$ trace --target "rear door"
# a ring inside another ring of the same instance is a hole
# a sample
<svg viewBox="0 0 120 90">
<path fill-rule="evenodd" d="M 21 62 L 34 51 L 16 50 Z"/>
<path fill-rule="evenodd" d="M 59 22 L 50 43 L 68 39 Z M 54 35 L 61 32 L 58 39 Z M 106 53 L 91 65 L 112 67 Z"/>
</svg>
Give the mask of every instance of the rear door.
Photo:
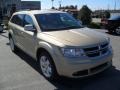
<svg viewBox="0 0 120 90">
<path fill-rule="evenodd" d="M 11 30 L 12 29 L 15 41 L 15 44 L 22 49 L 24 48 L 22 42 L 22 36 L 21 36 L 24 30 L 23 24 L 24 20 L 24 16 L 26 15 L 22 14 L 16 14 L 18 15 L 14 15 L 11 20 L 10 22 L 12 23 L 10 26 Z"/>
</svg>

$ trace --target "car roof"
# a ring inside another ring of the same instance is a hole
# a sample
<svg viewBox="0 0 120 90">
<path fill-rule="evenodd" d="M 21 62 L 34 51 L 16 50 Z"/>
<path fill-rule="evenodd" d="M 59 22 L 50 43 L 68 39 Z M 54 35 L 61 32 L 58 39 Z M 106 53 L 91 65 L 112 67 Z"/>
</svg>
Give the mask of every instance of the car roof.
<svg viewBox="0 0 120 90">
<path fill-rule="evenodd" d="M 49 10 L 29 10 L 25 11 L 27 10 L 15 12 L 13 15 L 18 14 L 34 14 L 32 15 L 36 14 L 40 14 L 51 13 L 66 13 L 61 11 L 55 10 L 51 10 L 53 9 Z"/>
</svg>

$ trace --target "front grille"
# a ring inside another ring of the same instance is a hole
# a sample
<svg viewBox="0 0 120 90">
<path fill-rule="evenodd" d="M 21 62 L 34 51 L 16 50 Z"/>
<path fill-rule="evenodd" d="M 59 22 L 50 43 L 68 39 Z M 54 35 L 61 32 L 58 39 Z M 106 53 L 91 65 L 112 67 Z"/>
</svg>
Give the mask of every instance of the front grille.
<svg viewBox="0 0 120 90">
<path fill-rule="evenodd" d="M 105 48 L 100 52 L 103 54 L 107 53 L 108 49 L 109 48 Z"/>
<path fill-rule="evenodd" d="M 104 48 L 108 46 L 108 43 L 104 44 L 102 44 L 101 47 Z"/>
<path fill-rule="evenodd" d="M 98 50 L 99 49 L 97 45 L 96 47 L 86 48 L 84 48 L 84 50 L 85 52 L 90 51 Z"/>
<path fill-rule="evenodd" d="M 94 52 L 96 53 L 89 53 L 85 54 L 89 57 L 93 57 L 98 56 L 101 54 L 98 52 Z"/>
<path fill-rule="evenodd" d="M 83 49 L 86 55 L 86 56 L 91 57 L 95 57 L 103 55 L 107 53 L 108 51 L 108 43 L 104 43 L 106 44 L 102 44 L 97 46 L 86 48 Z"/>
</svg>

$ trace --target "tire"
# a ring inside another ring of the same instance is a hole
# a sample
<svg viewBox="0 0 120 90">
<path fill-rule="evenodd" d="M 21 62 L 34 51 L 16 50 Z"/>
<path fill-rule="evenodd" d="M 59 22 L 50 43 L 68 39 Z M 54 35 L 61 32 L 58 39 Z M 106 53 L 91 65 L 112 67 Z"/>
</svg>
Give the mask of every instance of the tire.
<svg viewBox="0 0 120 90">
<path fill-rule="evenodd" d="M 16 52 L 17 50 L 17 48 L 12 37 L 9 38 L 10 47 L 12 51 L 12 52 Z"/>
<path fill-rule="evenodd" d="M 118 35 L 120 35 L 120 26 L 115 29 L 115 33 Z"/>
<path fill-rule="evenodd" d="M 50 53 L 48 53 L 46 51 L 42 52 L 39 56 L 38 61 L 39 59 L 39 65 L 41 74 L 48 80 L 52 81 L 57 79 L 58 77 L 57 71 L 56 70 L 55 65 L 53 61 L 53 60 L 49 54 Z"/>
<path fill-rule="evenodd" d="M 4 32 L 3 31 L 3 27 L 1 25 L 0 27 L 0 33 Z"/>
<path fill-rule="evenodd" d="M 113 32 L 112 30 L 108 30 L 108 31 L 111 35 Z"/>
</svg>

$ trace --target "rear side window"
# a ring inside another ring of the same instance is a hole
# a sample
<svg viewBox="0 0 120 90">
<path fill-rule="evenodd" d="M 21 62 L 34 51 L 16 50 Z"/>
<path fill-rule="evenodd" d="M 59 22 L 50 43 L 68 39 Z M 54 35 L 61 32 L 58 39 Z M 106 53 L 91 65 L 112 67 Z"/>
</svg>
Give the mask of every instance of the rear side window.
<svg viewBox="0 0 120 90">
<path fill-rule="evenodd" d="M 22 14 L 18 14 L 20 15 L 14 15 L 11 20 L 11 22 L 18 25 L 23 27 L 24 17 L 26 15 Z"/>
</svg>

